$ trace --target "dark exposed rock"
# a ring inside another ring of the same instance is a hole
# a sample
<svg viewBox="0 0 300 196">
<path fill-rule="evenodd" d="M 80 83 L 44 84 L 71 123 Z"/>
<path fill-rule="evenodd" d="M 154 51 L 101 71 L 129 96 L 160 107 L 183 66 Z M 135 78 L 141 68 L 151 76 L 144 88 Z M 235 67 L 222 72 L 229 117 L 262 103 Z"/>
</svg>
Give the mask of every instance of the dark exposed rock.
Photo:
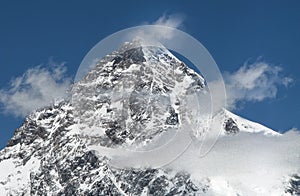
<svg viewBox="0 0 300 196">
<path fill-rule="evenodd" d="M 170 116 L 167 117 L 166 122 L 167 125 L 175 125 L 179 124 L 178 113 L 176 113 L 174 108 L 170 106 L 169 109 Z"/>
<path fill-rule="evenodd" d="M 289 179 L 288 185 L 285 191 L 287 193 L 291 193 L 289 194 L 297 196 L 300 195 L 300 175 L 294 174 L 293 176 L 292 174 L 290 181 Z"/>
<path fill-rule="evenodd" d="M 225 126 L 224 127 L 227 134 L 235 134 L 239 132 L 240 131 L 236 123 L 232 118 L 228 118 L 225 122 Z"/>
<path fill-rule="evenodd" d="M 150 184 L 149 189 L 149 195 L 165 195 L 167 193 L 167 189 L 169 185 L 170 182 L 169 181 L 166 176 L 161 176 L 157 178 Z"/>
<path fill-rule="evenodd" d="M 124 68 L 128 68 L 132 63 L 141 63 L 146 61 L 144 57 L 143 56 L 142 48 L 140 47 L 136 47 L 138 48 L 134 48 L 127 50 L 124 52 L 113 58 L 113 65 L 120 66 Z"/>
</svg>

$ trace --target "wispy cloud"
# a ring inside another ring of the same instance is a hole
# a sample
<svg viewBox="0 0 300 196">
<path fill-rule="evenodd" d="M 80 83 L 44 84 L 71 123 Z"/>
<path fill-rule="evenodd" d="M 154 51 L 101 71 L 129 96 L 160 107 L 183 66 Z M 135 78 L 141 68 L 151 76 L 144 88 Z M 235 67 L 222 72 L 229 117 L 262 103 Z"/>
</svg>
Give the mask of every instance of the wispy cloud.
<svg viewBox="0 0 300 196">
<path fill-rule="evenodd" d="M 242 66 L 236 72 L 230 73 L 228 72 L 224 73 L 224 79 L 226 84 L 227 98 L 227 102 L 229 109 L 236 109 L 238 103 L 248 101 L 253 102 L 257 102 L 262 101 L 268 98 L 276 98 L 277 93 L 280 86 L 288 87 L 293 81 L 293 79 L 282 74 L 282 67 L 277 66 L 273 66 L 265 62 L 256 62 L 251 64 L 247 63 Z"/>
<path fill-rule="evenodd" d="M 1 108 L 2 112 L 15 115 L 17 117 L 21 117 L 25 116 L 34 110 L 41 107 L 48 105 L 52 103 L 57 99 L 65 97 L 67 89 L 68 89 L 71 83 L 71 79 L 65 76 L 65 74 L 67 69 L 64 63 L 57 63 L 51 60 L 50 60 L 46 66 L 40 65 L 29 69 L 22 75 L 11 80 L 8 88 L 4 88 L 0 89 L 0 98 Z"/>
</svg>

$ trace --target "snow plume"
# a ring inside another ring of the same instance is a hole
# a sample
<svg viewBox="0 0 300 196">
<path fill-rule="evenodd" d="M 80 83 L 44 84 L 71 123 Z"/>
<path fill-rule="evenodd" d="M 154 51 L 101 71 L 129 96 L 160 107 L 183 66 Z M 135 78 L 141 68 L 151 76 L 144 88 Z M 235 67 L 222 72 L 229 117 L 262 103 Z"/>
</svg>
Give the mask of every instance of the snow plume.
<svg viewBox="0 0 300 196">
<path fill-rule="evenodd" d="M 29 69 L 22 75 L 18 77 L 11 79 L 9 87 L 0 89 L 0 102 L 2 106 L 2 112 L 15 115 L 17 117 L 22 117 L 27 115 L 34 110 L 41 107 L 46 106 L 54 102 L 55 100 L 60 99 L 66 96 L 66 92 L 69 87 L 71 83 L 71 78 L 65 77 L 66 72 L 67 68 L 66 69 L 65 63 L 57 63 L 51 60 L 47 64 L 47 66 L 40 65 Z"/>
<path fill-rule="evenodd" d="M 282 68 L 278 66 L 271 66 L 270 64 L 263 62 L 256 62 L 252 64 L 246 63 L 235 72 L 231 73 L 226 72 L 224 75 L 226 85 L 227 97 L 227 102 L 229 109 L 235 109 L 238 102 L 249 101 L 255 102 L 262 101 L 268 98 L 276 98 L 279 86 L 288 87 L 291 82 L 293 81 L 292 78 L 283 76 L 282 72 Z"/>
<path fill-rule="evenodd" d="M 183 16 L 181 15 L 176 14 L 174 15 L 167 15 L 165 14 L 160 17 L 153 23 L 151 24 L 155 25 L 168 26 L 168 27 L 177 28 L 181 27 L 183 22 Z"/>
<path fill-rule="evenodd" d="M 147 41 L 151 42 L 155 41 L 156 42 L 161 42 L 164 40 L 169 40 L 174 38 L 174 28 L 178 28 L 182 27 L 183 21 L 183 16 L 178 14 L 169 15 L 165 14 L 160 17 L 154 22 L 151 23 L 147 22 L 143 23 L 146 25 L 158 25 L 156 26 L 158 27 L 149 29 L 145 28 L 144 30 L 138 30 L 135 34 L 135 39 L 142 39 L 142 40 L 147 42 Z"/>
</svg>

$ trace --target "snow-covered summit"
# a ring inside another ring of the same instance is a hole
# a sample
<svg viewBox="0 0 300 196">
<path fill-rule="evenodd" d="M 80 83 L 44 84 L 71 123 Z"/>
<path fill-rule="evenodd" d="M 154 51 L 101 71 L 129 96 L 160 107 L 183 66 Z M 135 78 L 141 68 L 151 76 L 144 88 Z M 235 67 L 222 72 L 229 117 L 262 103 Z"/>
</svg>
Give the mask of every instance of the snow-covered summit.
<svg viewBox="0 0 300 196">
<path fill-rule="evenodd" d="M 192 122 L 198 118 L 190 112 L 190 105 L 185 101 L 187 96 L 197 92 L 205 92 L 205 83 L 203 78 L 179 60 L 163 47 L 146 47 L 137 43 L 127 43 L 119 49 L 104 58 L 81 80 L 73 85 L 72 98 L 49 107 L 34 112 L 26 118 L 23 124 L 15 133 L 4 149 L 0 151 L 0 195 L 7 195 L 219 195 L 248 195 L 239 190 L 238 184 L 231 184 L 227 181 L 225 176 L 206 176 L 196 175 L 180 169 L 174 169 L 166 167 L 157 169 L 149 168 L 132 169 L 134 168 L 120 169 L 112 167 L 109 163 L 108 157 L 88 148 L 92 145 L 99 145 L 111 148 L 118 146 L 138 145 L 149 142 L 170 129 L 175 129 L 181 126 L 186 121 Z M 240 132 L 247 132 L 254 134 L 261 132 L 272 137 L 278 134 L 270 129 L 237 116 L 225 110 L 216 116 L 223 126 L 220 137 L 234 137 Z M 283 184 L 279 188 L 279 195 L 299 193 L 299 175 L 294 175 L 288 187 Z"/>
</svg>

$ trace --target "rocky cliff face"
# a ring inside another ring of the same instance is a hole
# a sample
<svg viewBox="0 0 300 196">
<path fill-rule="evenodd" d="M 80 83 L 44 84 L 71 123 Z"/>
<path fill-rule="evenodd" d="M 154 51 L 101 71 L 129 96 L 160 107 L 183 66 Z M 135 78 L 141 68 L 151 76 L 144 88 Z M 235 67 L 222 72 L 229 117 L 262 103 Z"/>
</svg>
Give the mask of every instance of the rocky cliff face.
<svg viewBox="0 0 300 196">
<path fill-rule="evenodd" d="M 185 121 L 193 122 L 198 117 L 189 115 L 189 107 L 184 97 L 198 91 L 205 91 L 205 84 L 203 78 L 177 59 L 167 49 L 137 46 L 133 47 L 129 44 L 125 44 L 122 48 L 104 58 L 82 80 L 75 84 L 72 90 L 73 95 L 70 99 L 36 111 L 26 118 L 22 126 L 16 130 L 14 136 L 8 143 L 5 149 L 0 151 L 0 195 L 215 195 L 212 186 L 219 186 L 207 176 L 194 178 L 190 173 L 165 167 L 156 169 L 142 167 L 138 169 L 129 168 L 125 169 L 115 168 L 109 164 L 109 157 L 88 148 L 91 145 L 98 145 L 109 148 L 137 146 L 146 145 L 170 129 L 178 129 Z M 221 115 L 223 122 L 222 137 L 228 135 L 232 137 L 239 132 L 262 132 L 267 135 L 277 135 L 273 131 L 265 127 L 241 118 L 225 110 Z M 294 176 L 291 180 L 286 192 L 292 194 L 299 194 L 299 181 L 298 176 Z M 236 196 L 239 192 L 233 192 Z"/>
</svg>

